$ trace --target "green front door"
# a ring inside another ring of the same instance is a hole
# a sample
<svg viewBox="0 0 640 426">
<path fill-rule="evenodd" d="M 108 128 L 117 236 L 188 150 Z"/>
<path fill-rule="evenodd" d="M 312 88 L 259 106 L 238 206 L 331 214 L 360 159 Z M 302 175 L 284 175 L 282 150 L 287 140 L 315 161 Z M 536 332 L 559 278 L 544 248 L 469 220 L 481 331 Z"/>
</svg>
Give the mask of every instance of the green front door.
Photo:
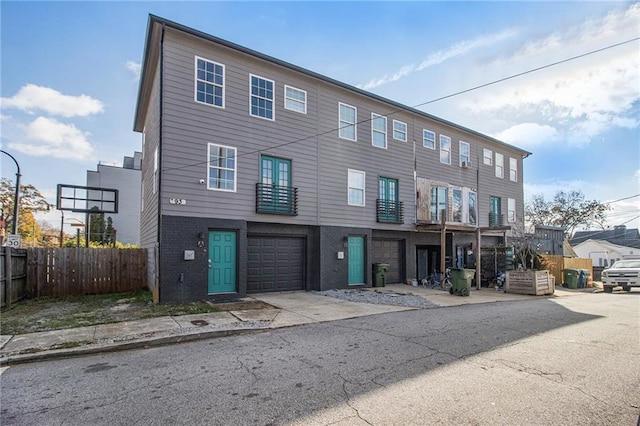
<svg viewBox="0 0 640 426">
<path fill-rule="evenodd" d="M 208 281 L 208 294 L 236 292 L 236 233 L 232 231 L 210 231 L 209 236 Z"/>
<path fill-rule="evenodd" d="M 364 237 L 348 237 L 348 285 L 365 284 L 365 260 Z"/>
</svg>

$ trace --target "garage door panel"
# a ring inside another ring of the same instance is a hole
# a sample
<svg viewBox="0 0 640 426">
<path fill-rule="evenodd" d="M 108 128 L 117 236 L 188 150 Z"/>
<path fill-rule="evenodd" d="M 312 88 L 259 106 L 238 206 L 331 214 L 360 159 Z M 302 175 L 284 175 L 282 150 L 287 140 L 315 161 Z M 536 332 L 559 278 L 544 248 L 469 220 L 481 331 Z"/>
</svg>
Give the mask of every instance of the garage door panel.
<svg viewBox="0 0 640 426">
<path fill-rule="evenodd" d="M 304 249 L 305 245 L 304 238 L 278 237 L 248 237 L 247 292 L 259 292 L 299 290 L 304 289 Z"/>
<path fill-rule="evenodd" d="M 404 267 L 403 241 L 399 240 L 393 240 L 373 239 L 373 259 L 374 263 L 386 263 L 390 265 L 386 281 L 389 283 L 398 283 L 403 281 Z"/>
</svg>

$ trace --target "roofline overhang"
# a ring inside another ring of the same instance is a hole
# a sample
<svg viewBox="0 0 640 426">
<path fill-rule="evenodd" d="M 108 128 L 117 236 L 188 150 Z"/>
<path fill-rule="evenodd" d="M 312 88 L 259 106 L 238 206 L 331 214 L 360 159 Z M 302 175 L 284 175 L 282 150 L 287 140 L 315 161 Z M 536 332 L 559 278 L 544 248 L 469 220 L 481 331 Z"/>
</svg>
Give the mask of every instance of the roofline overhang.
<svg viewBox="0 0 640 426">
<path fill-rule="evenodd" d="M 150 74 L 149 68 L 154 47 L 159 39 L 159 31 L 153 29 L 157 26 L 171 28 L 221 45 L 237 51 L 326 82 L 362 96 L 368 97 L 406 111 L 410 112 L 481 138 L 504 146 L 521 153 L 523 159 L 533 154 L 532 153 L 484 134 L 432 115 L 417 109 L 377 95 L 367 91 L 306 69 L 239 45 L 149 13 L 145 47 L 142 66 L 134 127 L 134 131 L 141 132 L 144 126 L 142 122 L 145 109 L 140 100 L 144 89 L 152 83 L 147 81 Z"/>
</svg>

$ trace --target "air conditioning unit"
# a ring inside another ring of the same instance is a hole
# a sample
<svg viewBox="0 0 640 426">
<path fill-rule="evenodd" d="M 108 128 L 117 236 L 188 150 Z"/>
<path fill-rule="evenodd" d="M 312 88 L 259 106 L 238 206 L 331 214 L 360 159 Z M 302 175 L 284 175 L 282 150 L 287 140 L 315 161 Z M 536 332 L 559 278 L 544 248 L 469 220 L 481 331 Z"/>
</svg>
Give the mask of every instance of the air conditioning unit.
<svg viewBox="0 0 640 426">
<path fill-rule="evenodd" d="M 464 168 L 469 168 L 470 166 L 470 162 L 468 161 L 462 161 L 461 163 L 461 167 Z"/>
</svg>

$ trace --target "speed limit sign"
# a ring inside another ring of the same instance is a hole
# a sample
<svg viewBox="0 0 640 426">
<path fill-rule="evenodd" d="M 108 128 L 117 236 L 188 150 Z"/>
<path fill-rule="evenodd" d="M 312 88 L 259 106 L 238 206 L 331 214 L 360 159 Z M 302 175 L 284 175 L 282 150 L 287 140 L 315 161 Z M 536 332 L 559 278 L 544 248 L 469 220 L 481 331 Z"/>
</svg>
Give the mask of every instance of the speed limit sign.
<svg viewBox="0 0 640 426">
<path fill-rule="evenodd" d="M 21 236 L 18 234 L 8 234 L 7 239 L 6 246 L 13 248 L 20 248 L 21 246 Z"/>
</svg>

